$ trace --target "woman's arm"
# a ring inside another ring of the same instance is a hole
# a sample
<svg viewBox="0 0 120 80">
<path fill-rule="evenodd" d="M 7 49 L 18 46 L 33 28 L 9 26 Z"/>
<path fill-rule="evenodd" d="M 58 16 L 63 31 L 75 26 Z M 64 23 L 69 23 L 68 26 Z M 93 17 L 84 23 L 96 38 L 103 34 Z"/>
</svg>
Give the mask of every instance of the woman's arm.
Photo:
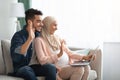
<svg viewBox="0 0 120 80">
<path fill-rule="evenodd" d="M 74 53 L 68 48 L 66 44 L 64 44 L 63 48 L 64 46 L 64 51 L 67 53 L 71 60 L 72 59 L 79 60 L 83 60 L 83 59 L 85 56 L 78 54 Z"/>
<path fill-rule="evenodd" d="M 68 54 L 71 59 L 80 60 L 90 60 L 91 59 L 93 55 L 84 55 L 86 56 L 74 53 L 65 45 L 64 46 L 64 51 Z"/>
<path fill-rule="evenodd" d="M 48 63 L 56 63 L 58 60 L 57 54 L 51 54 L 49 50 L 50 49 L 47 49 L 46 45 L 42 39 L 42 38 L 39 37 L 35 39 L 35 49 L 36 55 L 40 64 L 42 65 Z"/>
</svg>

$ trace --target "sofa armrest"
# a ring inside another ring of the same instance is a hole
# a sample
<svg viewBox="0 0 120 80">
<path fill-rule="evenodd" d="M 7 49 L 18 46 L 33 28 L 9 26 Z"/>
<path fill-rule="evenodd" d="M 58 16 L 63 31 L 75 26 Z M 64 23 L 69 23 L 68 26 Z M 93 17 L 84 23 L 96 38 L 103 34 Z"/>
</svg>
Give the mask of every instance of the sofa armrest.
<svg viewBox="0 0 120 80">
<path fill-rule="evenodd" d="M 85 49 L 83 48 L 75 47 L 69 46 L 69 49 L 73 51 Z"/>
<path fill-rule="evenodd" d="M 95 70 L 97 73 L 97 80 L 101 80 L 101 69 L 102 65 L 101 67 L 102 61 L 102 53 L 100 49 L 96 50 L 96 52 L 96 57 L 94 61 L 90 63 L 92 64 L 90 64 L 92 70 Z M 95 50 L 91 50 L 90 53 L 91 55 Z"/>
</svg>

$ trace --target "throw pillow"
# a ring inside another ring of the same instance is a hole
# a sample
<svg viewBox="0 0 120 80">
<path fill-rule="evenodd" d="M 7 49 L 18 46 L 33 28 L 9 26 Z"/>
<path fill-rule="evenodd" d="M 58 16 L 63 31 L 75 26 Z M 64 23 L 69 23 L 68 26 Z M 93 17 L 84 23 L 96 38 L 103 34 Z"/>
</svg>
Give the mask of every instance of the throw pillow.
<svg viewBox="0 0 120 80">
<path fill-rule="evenodd" d="M 84 55 L 88 55 L 90 51 L 90 49 L 82 49 L 80 50 L 76 50 L 72 52 L 77 53 Z"/>
</svg>

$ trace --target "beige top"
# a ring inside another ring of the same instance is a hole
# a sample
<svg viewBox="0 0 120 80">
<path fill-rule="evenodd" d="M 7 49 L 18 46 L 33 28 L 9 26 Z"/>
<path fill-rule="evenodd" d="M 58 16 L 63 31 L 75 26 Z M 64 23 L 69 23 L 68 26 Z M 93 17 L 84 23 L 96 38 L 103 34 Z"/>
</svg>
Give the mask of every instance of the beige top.
<svg viewBox="0 0 120 80">
<path fill-rule="evenodd" d="M 38 37 L 40 38 L 36 38 L 34 43 L 33 44 L 34 49 L 33 50 L 33 54 L 29 65 L 36 64 L 41 64 L 42 65 L 48 63 L 52 63 L 57 65 L 61 67 L 62 67 L 68 64 L 69 63 L 69 59 L 67 54 L 64 52 L 62 56 L 58 59 L 57 54 L 58 52 L 59 54 L 59 50 L 53 51 L 52 48 L 51 48 L 45 44 L 44 40 L 42 39 L 44 38 Z M 37 57 L 38 56 L 40 57 Z"/>
<path fill-rule="evenodd" d="M 74 59 L 81 60 L 82 58 L 82 56 L 80 55 L 73 54 L 65 45 L 64 48 L 64 52 L 62 56 L 61 58 L 60 56 L 60 60 L 57 56 L 57 53 L 59 53 L 59 49 L 58 51 L 53 51 L 51 47 L 50 49 L 50 46 L 46 44 L 45 40 L 41 37 L 37 37 L 34 41 L 33 46 L 33 53 L 32 58 L 30 62 L 30 66 L 32 64 L 40 64 L 42 65 L 48 63 L 58 64 L 56 65 L 62 67 L 72 62 L 71 58 L 72 59 Z"/>
<path fill-rule="evenodd" d="M 57 54 L 52 54 L 49 48 L 45 43 L 43 39 L 44 38 L 39 37 L 35 39 L 33 45 L 33 52 L 31 60 L 29 65 L 36 64 L 41 64 L 42 65 L 48 63 L 53 63 L 53 64 L 57 62 L 58 60 Z M 37 56 L 38 56 L 38 57 L 37 58 Z"/>
</svg>

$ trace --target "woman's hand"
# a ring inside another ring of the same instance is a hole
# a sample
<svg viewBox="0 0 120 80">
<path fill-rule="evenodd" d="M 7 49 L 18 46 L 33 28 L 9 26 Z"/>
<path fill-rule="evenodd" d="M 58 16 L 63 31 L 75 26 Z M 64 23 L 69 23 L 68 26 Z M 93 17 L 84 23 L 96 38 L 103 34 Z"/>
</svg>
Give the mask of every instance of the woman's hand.
<svg viewBox="0 0 120 80">
<path fill-rule="evenodd" d="M 95 55 L 86 55 L 88 56 L 83 56 L 83 59 L 81 60 L 87 60 L 87 61 L 91 60 L 92 57 L 94 57 L 93 60 L 95 59 Z"/>
</svg>

